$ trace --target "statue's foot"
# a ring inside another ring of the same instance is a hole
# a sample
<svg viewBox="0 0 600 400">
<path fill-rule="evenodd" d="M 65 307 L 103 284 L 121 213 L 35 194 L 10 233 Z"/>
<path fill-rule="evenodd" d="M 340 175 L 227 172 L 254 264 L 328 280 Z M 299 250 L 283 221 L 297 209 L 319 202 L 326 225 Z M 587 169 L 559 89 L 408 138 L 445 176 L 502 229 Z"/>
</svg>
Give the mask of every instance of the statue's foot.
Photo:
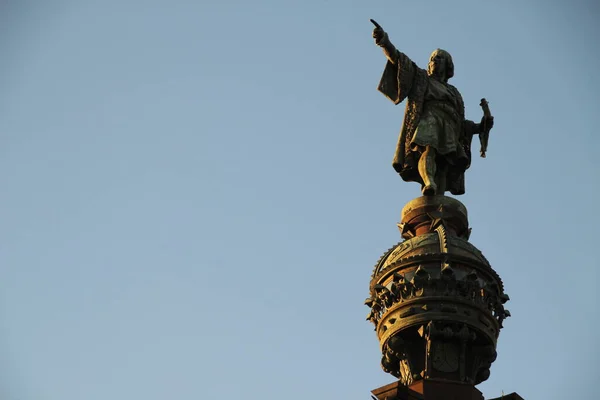
<svg viewBox="0 0 600 400">
<path fill-rule="evenodd" d="M 422 192 L 423 195 L 426 196 L 433 196 L 435 195 L 437 190 L 437 186 L 435 184 L 431 184 L 423 187 Z"/>
</svg>

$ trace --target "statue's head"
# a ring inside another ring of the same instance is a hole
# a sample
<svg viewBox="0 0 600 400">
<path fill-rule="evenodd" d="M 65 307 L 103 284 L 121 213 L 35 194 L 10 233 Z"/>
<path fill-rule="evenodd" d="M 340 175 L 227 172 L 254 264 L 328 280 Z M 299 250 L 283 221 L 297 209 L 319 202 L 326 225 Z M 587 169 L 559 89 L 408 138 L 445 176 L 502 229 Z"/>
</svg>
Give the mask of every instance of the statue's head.
<svg viewBox="0 0 600 400">
<path fill-rule="evenodd" d="M 429 76 L 436 76 L 445 82 L 454 75 L 454 66 L 451 55 L 447 51 L 440 49 L 436 49 L 431 55 L 429 60 L 427 72 Z"/>
</svg>

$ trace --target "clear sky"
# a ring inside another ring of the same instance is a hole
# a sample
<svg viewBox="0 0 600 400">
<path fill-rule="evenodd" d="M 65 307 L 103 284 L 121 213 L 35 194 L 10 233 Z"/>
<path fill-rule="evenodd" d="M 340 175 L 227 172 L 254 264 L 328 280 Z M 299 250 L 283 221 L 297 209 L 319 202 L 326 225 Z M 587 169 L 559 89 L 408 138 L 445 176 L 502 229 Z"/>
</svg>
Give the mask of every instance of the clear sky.
<svg viewBox="0 0 600 400">
<path fill-rule="evenodd" d="M 401 239 L 396 227 L 403 204 L 420 194 L 418 184 L 403 183 L 390 165 L 404 111 L 375 90 L 386 60 L 371 38 L 373 17 L 387 30 L 393 43 L 422 67 L 438 46 L 452 53 L 456 69 L 452 82 L 464 96 L 468 119 L 481 119 L 480 99 L 486 96 L 495 119 L 487 159 L 475 158 L 467 176 L 467 194 L 459 197 L 470 211 L 471 242 L 481 249 L 504 280 L 512 317 L 505 321 L 490 379 L 478 387 L 489 398 L 516 391 L 526 399 L 597 399 L 600 318 L 598 308 L 598 201 L 600 189 L 598 150 L 600 5 L 593 1 L 501 1 L 181 0 L 84 0 L 2 1 L 0 5 L 0 396 L 3 400 L 264 399 L 368 399 L 370 390 L 394 380 L 380 369 L 378 343 L 364 305 L 373 266 L 382 253 Z"/>
</svg>

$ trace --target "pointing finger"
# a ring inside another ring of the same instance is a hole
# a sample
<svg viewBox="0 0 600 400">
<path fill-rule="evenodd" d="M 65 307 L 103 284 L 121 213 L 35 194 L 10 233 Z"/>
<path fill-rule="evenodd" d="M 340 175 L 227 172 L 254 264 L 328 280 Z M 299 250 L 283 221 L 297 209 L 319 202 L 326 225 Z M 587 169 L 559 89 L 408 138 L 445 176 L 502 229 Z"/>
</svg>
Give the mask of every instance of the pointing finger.
<svg viewBox="0 0 600 400">
<path fill-rule="evenodd" d="M 370 18 L 370 22 L 374 24 L 375 26 L 376 27 L 382 29 L 382 28 L 375 20 L 371 19 Z"/>
</svg>

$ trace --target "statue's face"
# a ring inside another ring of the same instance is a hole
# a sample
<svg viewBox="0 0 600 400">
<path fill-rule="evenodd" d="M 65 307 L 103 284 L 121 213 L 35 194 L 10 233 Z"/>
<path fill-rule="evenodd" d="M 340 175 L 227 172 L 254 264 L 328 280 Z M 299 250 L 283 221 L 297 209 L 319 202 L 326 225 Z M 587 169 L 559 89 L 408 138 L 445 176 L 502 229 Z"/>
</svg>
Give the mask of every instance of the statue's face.
<svg viewBox="0 0 600 400">
<path fill-rule="evenodd" d="M 446 76 L 447 61 L 447 57 L 445 53 L 441 51 L 437 50 L 431 54 L 430 59 L 428 65 L 428 75 L 438 77 L 444 80 Z"/>
</svg>

